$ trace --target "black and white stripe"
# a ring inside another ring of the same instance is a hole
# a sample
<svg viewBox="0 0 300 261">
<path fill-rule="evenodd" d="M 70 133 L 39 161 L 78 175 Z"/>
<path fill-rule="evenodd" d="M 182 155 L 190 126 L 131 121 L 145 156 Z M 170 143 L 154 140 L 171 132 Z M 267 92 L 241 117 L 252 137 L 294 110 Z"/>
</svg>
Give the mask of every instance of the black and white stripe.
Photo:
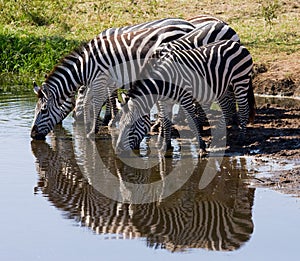
<svg viewBox="0 0 300 261">
<path fill-rule="evenodd" d="M 193 105 L 194 99 L 201 103 L 207 103 L 219 100 L 225 95 L 229 86 L 232 85 L 236 101 L 238 102 L 241 133 L 241 138 L 245 133 L 250 111 L 251 114 L 254 109 L 254 103 L 248 101 L 248 92 L 251 80 L 252 60 L 251 56 L 248 50 L 237 42 L 229 40 L 223 40 L 201 47 L 189 50 L 182 50 L 169 52 L 160 59 L 147 66 L 141 75 L 143 80 L 135 82 L 129 92 L 129 99 L 127 108 L 121 118 L 120 134 L 117 144 L 118 151 L 133 149 L 128 139 L 129 131 L 134 131 L 134 121 L 149 113 L 149 111 L 156 102 L 170 99 L 174 102 L 178 102 L 185 110 L 190 127 L 195 126 L 196 130 L 192 128 L 195 136 L 197 137 L 201 152 L 205 151 L 205 144 L 201 137 L 199 124 L 195 118 L 195 109 Z"/>
<path fill-rule="evenodd" d="M 113 35 L 122 34 L 136 31 L 148 28 L 162 27 L 164 26 L 179 25 L 184 20 L 173 18 L 166 18 L 163 19 L 147 22 L 135 25 L 116 28 L 110 28 L 102 32 L 98 37 L 105 37 Z M 92 94 L 87 91 L 78 93 L 78 97 L 77 98 L 73 116 L 74 116 L 75 120 L 83 121 L 83 115 L 85 110 L 89 111 L 88 106 L 92 105 Z M 104 121 L 104 125 L 116 114 L 117 110 L 116 105 L 114 100 L 118 98 L 117 91 L 113 91 L 110 96 L 106 102 L 106 109 Z M 86 93 L 90 95 L 90 98 L 85 98 Z M 195 24 L 198 25 L 199 21 L 197 20 Z M 88 122 L 92 119 L 88 118 Z M 194 20 L 190 23 L 193 24 Z"/>
<path fill-rule="evenodd" d="M 209 23 L 214 22 L 219 22 L 227 25 L 227 23 L 220 19 L 216 17 L 210 15 L 202 14 L 201 15 L 197 15 L 197 16 L 186 19 L 186 21 L 187 21 L 191 23 L 197 27 L 197 28 L 205 26 Z"/>
<path fill-rule="evenodd" d="M 191 32 L 180 38 L 169 43 L 162 44 L 155 52 L 153 56 L 155 58 L 159 58 L 171 51 L 178 50 L 186 50 L 196 48 L 221 40 L 231 40 L 240 43 L 240 38 L 234 30 L 223 22 L 210 21 L 211 17 L 206 17 L 199 17 L 200 21 L 205 18 L 204 26 L 195 29 Z M 160 129 L 160 136 L 164 136 L 167 148 L 171 148 L 171 134 L 170 132 L 172 123 L 170 122 L 172 111 L 172 104 L 158 101 L 159 112 L 159 121 L 163 123 Z M 228 124 L 233 117 L 234 117 L 236 112 L 234 96 L 229 87 L 225 93 L 218 101 L 222 109 L 225 119 Z M 195 104 L 199 121 L 201 129 L 206 117 L 205 111 L 208 111 L 211 106 L 211 102 L 200 104 L 196 102 Z M 201 109 L 203 105 L 205 109 Z"/>
<path fill-rule="evenodd" d="M 168 52 L 176 50 L 184 50 L 196 48 L 220 40 L 231 40 L 239 43 L 240 41 L 239 37 L 235 31 L 225 23 L 213 20 L 211 17 L 203 16 L 197 17 L 203 22 L 202 18 L 205 19 L 204 26 L 197 28 L 178 39 L 161 45 L 155 51 L 152 57 L 158 59 L 167 54 Z M 172 123 L 170 122 L 172 110 L 172 104 L 158 101 L 159 112 L 159 121 L 164 123 L 166 128 L 162 127 L 160 129 L 160 135 L 165 137 L 167 149 L 171 147 L 171 139 L 170 127 Z M 236 110 L 234 96 L 230 87 L 225 94 L 218 101 L 223 111 L 227 123 L 235 116 Z M 135 122 L 136 131 L 130 135 L 129 139 L 132 145 L 132 148 L 138 148 L 139 144 L 143 138 L 143 130 L 145 129 L 146 133 L 150 130 L 150 124 L 149 117 L 145 116 L 140 119 L 148 119 L 144 123 L 140 120 Z M 196 107 L 200 116 L 200 123 L 202 126 L 205 116 L 204 111 L 198 103 L 196 103 Z M 212 103 L 200 104 L 207 109 L 209 109 Z"/>
<path fill-rule="evenodd" d="M 194 29 L 194 26 L 184 20 L 176 19 L 177 23 L 171 25 L 145 29 L 128 33 L 120 34 L 115 30 L 113 34 L 106 36 L 99 36 L 89 42 L 78 50 L 66 56 L 59 65 L 56 66 L 46 79 L 41 88 L 37 89 L 39 99 L 32 128 L 31 138 L 43 138 L 52 130 L 55 125 L 62 120 L 71 111 L 62 109 L 70 107 L 64 105 L 77 91 L 82 86 L 86 86 L 90 91 L 93 97 L 93 124 L 89 135 L 93 135 L 95 131 L 97 117 L 102 106 L 111 92 L 117 87 L 126 85 L 132 81 L 136 80 L 142 68 L 157 47 L 161 44 L 178 38 Z M 109 88 L 112 84 L 113 89 Z"/>
<path fill-rule="evenodd" d="M 178 23 L 178 19 L 160 19 L 162 20 L 153 21 L 140 24 L 136 25 L 117 28 L 112 28 L 104 31 L 100 34 L 103 36 L 108 36 L 114 34 L 118 34 L 131 32 L 147 28 L 159 27 L 169 25 L 173 25 Z M 217 23 L 217 22 L 225 24 L 223 21 L 215 17 L 208 15 L 200 15 L 186 20 L 199 29 L 207 26 L 211 23 Z M 117 91 L 111 93 L 109 98 L 106 102 L 106 106 L 105 117 L 103 120 L 103 124 L 106 125 L 113 116 L 117 114 L 117 109 L 115 101 L 118 98 Z M 76 119 L 83 120 L 83 111 L 88 110 L 87 105 L 90 105 L 91 98 L 85 99 L 88 101 L 87 104 L 84 104 L 85 96 L 85 92 L 78 95 L 76 102 L 74 117 Z M 224 37 L 221 39 L 231 39 Z M 187 49 L 182 47 L 181 49 Z M 150 124 L 147 121 L 146 124 Z M 179 24 L 181 21 L 179 19 Z M 166 51 L 166 49 L 163 50 Z"/>
</svg>

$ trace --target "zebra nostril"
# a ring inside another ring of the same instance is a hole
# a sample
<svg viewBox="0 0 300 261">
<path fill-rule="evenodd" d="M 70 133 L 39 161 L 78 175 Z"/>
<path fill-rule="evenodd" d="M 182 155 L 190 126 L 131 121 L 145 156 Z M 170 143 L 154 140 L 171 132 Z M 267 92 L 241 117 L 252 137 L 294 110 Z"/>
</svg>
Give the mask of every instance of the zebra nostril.
<svg viewBox="0 0 300 261">
<path fill-rule="evenodd" d="M 31 130 L 31 138 L 35 139 L 36 140 L 43 140 L 45 139 L 45 135 L 38 133 L 38 127 L 35 125 L 34 125 Z"/>
</svg>

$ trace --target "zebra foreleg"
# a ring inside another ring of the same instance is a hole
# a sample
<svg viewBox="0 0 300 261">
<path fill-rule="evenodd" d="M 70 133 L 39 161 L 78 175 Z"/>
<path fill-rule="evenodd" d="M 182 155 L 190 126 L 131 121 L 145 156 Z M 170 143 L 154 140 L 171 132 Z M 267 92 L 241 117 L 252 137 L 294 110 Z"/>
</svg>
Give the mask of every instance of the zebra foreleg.
<svg viewBox="0 0 300 261">
<path fill-rule="evenodd" d="M 180 103 L 184 110 L 184 114 L 185 113 L 191 130 L 196 137 L 198 142 L 199 148 L 199 155 L 201 158 L 205 156 L 207 153 L 206 149 L 206 145 L 201 136 L 201 130 L 200 125 L 198 120 L 195 116 L 195 108 L 193 104 L 193 100 L 189 97 L 183 97 L 180 102 Z"/>
<path fill-rule="evenodd" d="M 171 144 L 171 131 L 172 123 L 170 119 L 171 115 L 172 109 L 173 104 L 171 104 L 167 101 L 160 101 L 158 102 L 159 116 L 160 122 L 162 123 L 160 127 L 158 142 L 158 145 L 161 151 L 172 150 L 173 148 Z"/>
<path fill-rule="evenodd" d="M 219 99 L 218 102 L 223 112 L 225 118 L 226 124 L 226 126 L 233 125 L 237 126 L 237 122 L 236 115 L 237 111 L 236 110 L 236 103 L 235 99 L 234 94 L 231 90 L 227 90 L 224 96 Z"/>
<path fill-rule="evenodd" d="M 210 107 L 210 103 L 209 105 L 205 104 L 200 105 L 200 103 L 196 101 L 195 103 L 194 101 L 195 110 L 195 114 L 197 118 L 200 125 L 200 128 L 203 129 L 203 126 L 206 125 L 207 125 L 208 121 L 205 111 L 202 107 L 205 106 L 205 108 L 208 107 Z"/>
<path fill-rule="evenodd" d="M 114 119 L 118 112 L 117 103 L 116 105 L 116 100 L 118 97 L 118 91 L 117 89 L 113 91 L 107 99 L 106 103 L 106 107 L 105 116 L 102 122 L 102 123 L 103 126 L 107 126 L 110 122 L 111 121 Z"/>
<path fill-rule="evenodd" d="M 92 138 L 96 136 L 95 135 L 99 130 L 100 120 L 99 116 L 101 111 L 102 105 L 103 107 L 104 101 L 100 94 L 100 97 L 97 97 L 93 96 L 93 112 L 92 123 L 92 127 L 87 136 L 88 138 Z"/>
</svg>

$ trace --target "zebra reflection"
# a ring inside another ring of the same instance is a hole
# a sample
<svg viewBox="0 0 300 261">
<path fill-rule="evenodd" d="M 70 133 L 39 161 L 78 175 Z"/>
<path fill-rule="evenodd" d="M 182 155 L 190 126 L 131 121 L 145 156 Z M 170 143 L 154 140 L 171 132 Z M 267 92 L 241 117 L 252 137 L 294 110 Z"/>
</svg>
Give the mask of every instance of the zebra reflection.
<svg viewBox="0 0 300 261">
<path fill-rule="evenodd" d="M 177 191 L 172 195 L 157 202 L 142 204 L 121 203 L 104 196 L 93 185 L 93 172 L 89 178 L 82 173 L 80 165 L 85 162 L 78 163 L 74 142 L 65 130 L 60 128 L 55 130 L 50 145 L 44 141 L 31 141 L 32 151 L 36 159 L 37 171 L 39 176 L 36 191 L 46 197 L 55 207 L 63 212 L 63 216 L 74 220 L 82 225 L 86 226 L 98 234 L 103 234 L 113 238 L 146 238 L 147 247 L 162 248 L 172 251 L 183 251 L 190 248 L 202 248 L 217 251 L 230 251 L 238 249 L 249 240 L 253 231 L 252 210 L 254 198 L 254 189 L 249 187 L 242 181 L 243 175 L 247 175 L 244 168 L 245 162 L 240 161 L 228 160 L 221 167 L 219 173 L 205 189 L 199 190 L 198 184 L 206 164 L 206 160 L 199 161 L 195 170 L 188 181 Z M 136 171 L 117 159 L 114 155 L 112 146 L 108 146 L 110 139 L 95 140 L 95 148 L 105 148 L 101 156 L 106 167 L 120 179 L 128 179 L 138 181 L 143 175 L 135 176 Z M 172 159 L 165 159 L 164 166 L 158 170 L 153 169 L 152 173 L 145 171 L 143 180 L 153 180 L 161 178 L 161 172 L 166 171 L 165 176 L 173 167 Z M 122 188 L 113 188 L 118 191 Z"/>
</svg>

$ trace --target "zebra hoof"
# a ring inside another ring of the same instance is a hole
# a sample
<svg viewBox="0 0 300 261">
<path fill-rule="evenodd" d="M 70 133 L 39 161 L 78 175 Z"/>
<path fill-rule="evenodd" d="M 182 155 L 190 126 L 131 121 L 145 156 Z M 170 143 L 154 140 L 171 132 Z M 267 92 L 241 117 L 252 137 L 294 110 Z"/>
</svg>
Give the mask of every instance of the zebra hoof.
<svg viewBox="0 0 300 261">
<path fill-rule="evenodd" d="M 207 152 L 205 149 L 200 149 L 198 154 L 200 158 L 202 158 L 206 157 L 208 153 Z"/>
</svg>

